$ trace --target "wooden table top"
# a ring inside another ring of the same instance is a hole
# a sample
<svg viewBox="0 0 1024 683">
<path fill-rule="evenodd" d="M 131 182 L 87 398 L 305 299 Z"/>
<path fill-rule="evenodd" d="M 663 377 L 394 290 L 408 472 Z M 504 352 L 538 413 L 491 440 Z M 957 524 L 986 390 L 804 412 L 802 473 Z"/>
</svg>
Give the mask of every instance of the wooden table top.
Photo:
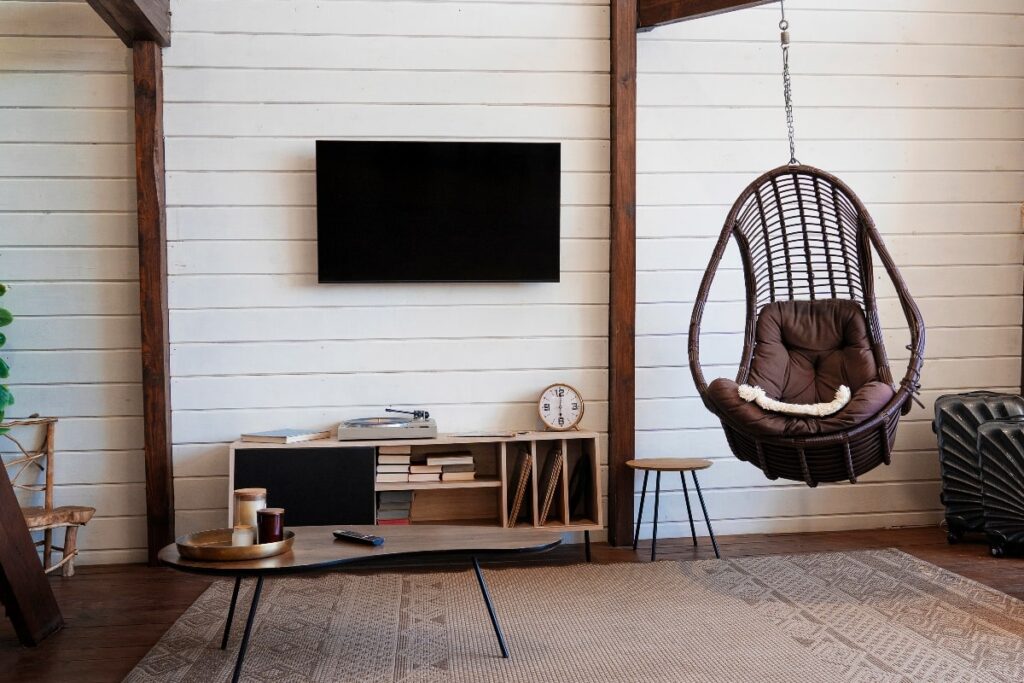
<svg viewBox="0 0 1024 683">
<path fill-rule="evenodd" d="M 649 459 L 636 459 L 627 461 L 626 465 L 631 468 L 637 470 L 642 470 L 680 472 L 699 470 L 707 469 L 713 465 L 712 461 L 706 459 L 690 458 L 653 458 Z"/>
<path fill-rule="evenodd" d="M 326 569 L 360 561 L 416 555 L 447 554 L 466 554 L 481 555 L 547 551 L 561 543 L 561 534 L 541 529 L 511 529 L 458 525 L 362 526 L 344 526 L 288 527 L 296 535 L 292 550 L 284 554 L 262 560 L 207 562 L 181 558 L 174 543 L 160 550 L 159 558 L 162 563 L 178 570 L 195 573 L 231 576 L 285 574 Z M 332 532 L 338 528 L 385 537 L 385 543 L 380 546 L 372 546 L 334 539 Z"/>
</svg>

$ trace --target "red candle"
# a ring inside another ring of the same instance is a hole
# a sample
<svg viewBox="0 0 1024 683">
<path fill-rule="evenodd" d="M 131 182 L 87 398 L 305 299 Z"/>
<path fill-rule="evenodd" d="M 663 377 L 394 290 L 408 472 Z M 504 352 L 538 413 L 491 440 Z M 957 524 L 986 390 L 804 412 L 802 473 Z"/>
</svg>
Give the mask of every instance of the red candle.
<svg viewBox="0 0 1024 683">
<path fill-rule="evenodd" d="M 283 521 L 284 509 L 280 508 L 265 508 L 257 511 L 258 525 L 258 541 L 260 544 L 278 542 L 284 540 L 284 526 Z"/>
</svg>

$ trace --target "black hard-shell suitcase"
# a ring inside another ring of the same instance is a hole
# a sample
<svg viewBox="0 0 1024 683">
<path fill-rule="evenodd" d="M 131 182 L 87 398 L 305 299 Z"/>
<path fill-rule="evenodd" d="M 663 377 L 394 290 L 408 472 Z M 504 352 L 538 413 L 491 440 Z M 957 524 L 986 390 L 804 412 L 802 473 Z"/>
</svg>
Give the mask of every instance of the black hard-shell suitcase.
<svg viewBox="0 0 1024 683">
<path fill-rule="evenodd" d="M 965 533 L 984 531 L 981 485 L 977 448 L 978 427 L 985 422 L 1024 414 L 1024 400 L 1021 396 L 985 391 L 977 391 L 968 393 L 945 395 L 935 400 L 933 429 L 937 437 L 942 483 L 941 501 L 945 507 L 949 543 L 958 542 Z"/>
<path fill-rule="evenodd" d="M 1024 547 L 1024 415 L 998 420 L 989 421 L 981 425 L 978 430 L 977 447 L 981 469 L 982 504 L 985 532 L 993 556 L 999 557 L 1005 554 L 1020 554 Z"/>
</svg>

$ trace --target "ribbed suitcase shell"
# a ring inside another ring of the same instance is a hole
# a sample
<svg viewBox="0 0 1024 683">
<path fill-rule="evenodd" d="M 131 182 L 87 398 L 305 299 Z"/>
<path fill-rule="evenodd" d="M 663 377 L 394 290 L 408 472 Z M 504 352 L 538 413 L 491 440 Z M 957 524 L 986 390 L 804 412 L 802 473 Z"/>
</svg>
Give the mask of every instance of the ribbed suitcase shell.
<svg viewBox="0 0 1024 683">
<path fill-rule="evenodd" d="M 984 531 L 981 484 L 977 449 L 978 427 L 985 422 L 1024 414 L 1024 400 L 1021 396 L 984 391 L 940 396 L 935 402 L 935 415 L 933 429 L 937 436 L 942 482 L 941 501 L 945 507 L 949 542 L 955 542 L 961 539 L 964 533 Z"/>
<path fill-rule="evenodd" d="M 978 428 L 977 447 L 981 469 L 982 505 L 985 531 L 992 555 L 999 557 L 1010 552 L 1016 554 L 1024 549 L 1024 415 L 986 422 Z"/>
</svg>

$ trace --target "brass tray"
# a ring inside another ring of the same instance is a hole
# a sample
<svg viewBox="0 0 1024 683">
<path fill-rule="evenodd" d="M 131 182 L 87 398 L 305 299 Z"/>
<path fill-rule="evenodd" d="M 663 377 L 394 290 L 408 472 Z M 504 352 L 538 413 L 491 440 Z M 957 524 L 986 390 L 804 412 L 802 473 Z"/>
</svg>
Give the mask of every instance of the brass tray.
<svg viewBox="0 0 1024 683">
<path fill-rule="evenodd" d="M 223 528 L 203 531 L 176 538 L 176 545 L 179 553 L 183 558 L 202 561 L 239 561 L 265 559 L 290 551 L 294 542 L 294 532 L 286 530 L 284 540 L 276 542 L 243 546 L 231 546 L 232 528 Z"/>
</svg>

